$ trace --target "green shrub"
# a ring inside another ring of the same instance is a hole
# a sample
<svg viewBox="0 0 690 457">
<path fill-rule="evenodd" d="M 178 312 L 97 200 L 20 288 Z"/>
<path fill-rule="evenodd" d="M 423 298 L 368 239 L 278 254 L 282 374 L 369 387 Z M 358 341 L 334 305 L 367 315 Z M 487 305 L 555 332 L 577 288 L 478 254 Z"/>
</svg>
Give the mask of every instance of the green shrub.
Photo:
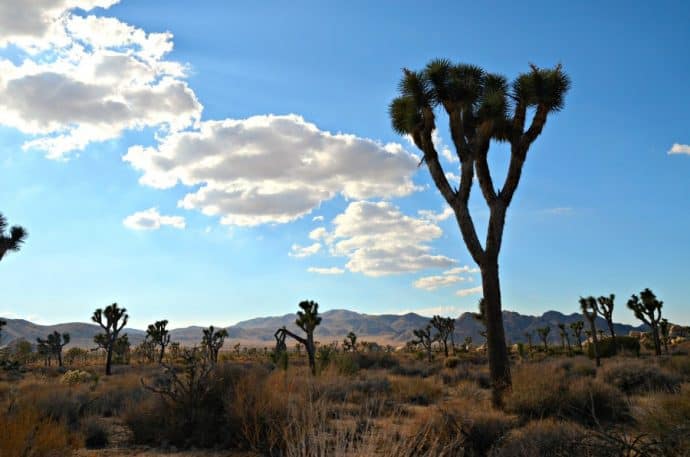
<svg viewBox="0 0 690 457">
<path fill-rule="evenodd" d="M 510 431 L 504 439 L 494 447 L 489 455 L 493 457 L 563 457 L 588 455 L 582 441 L 586 434 L 583 428 L 576 424 L 564 422 L 557 422 L 552 419 L 531 422 L 521 428 Z"/>
<path fill-rule="evenodd" d="M 605 382 L 616 387 L 627 395 L 649 392 L 667 392 L 671 393 L 679 391 L 681 380 L 679 376 L 654 365 L 640 361 L 626 360 L 626 361 L 606 366 L 602 369 L 600 375 Z"/>
<path fill-rule="evenodd" d="M 359 371 L 360 367 L 358 363 L 356 355 L 352 353 L 344 353 L 338 354 L 335 358 L 335 365 L 339 374 L 347 376 L 350 376 L 355 374 Z"/>
<path fill-rule="evenodd" d="M 616 336 L 615 341 L 611 338 L 606 338 L 598 340 L 597 348 L 600 358 L 607 358 L 615 356 L 617 354 L 625 354 L 639 356 L 640 354 L 640 343 L 638 338 L 627 336 Z M 594 359 L 594 345 L 590 343 L 587 347 L 587 351 L 589 358 Z"/>
</svg>

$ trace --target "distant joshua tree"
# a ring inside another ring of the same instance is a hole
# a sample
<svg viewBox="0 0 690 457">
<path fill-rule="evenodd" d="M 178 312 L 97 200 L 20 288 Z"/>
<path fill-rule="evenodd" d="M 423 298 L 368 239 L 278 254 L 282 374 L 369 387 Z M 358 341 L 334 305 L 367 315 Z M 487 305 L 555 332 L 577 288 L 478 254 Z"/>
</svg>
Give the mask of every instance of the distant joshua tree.
<svg viewBox="0 0 690 457">
<path fill-rule="evenodd" d="M 2 330 L 7 324 L 8 323 L 4 320 L 0 319 L 0 343 L 2 339 Z"/>
<path fill-rule="evenodd" d="M 548 336 L 551 330 L 550 326 L 546 325 L 548 326 L 537 328 L 537 332 L 544 346 L 545 351 L 548 352 Z"/>
<path fill-rule="evenodd" d="M 454 339 L 453 335 L 455 328 L 455 322 L 453 318 L 449 317 L 444 318 L 439 315 L 434 315 L 430 322 L 430 323 L 437 331 L 436 335 L 434 339 L 441 342 L 443 346 L 445 357 L 449 356 L 448 345 L 448 341 L 450 338 L 452 351 L 454 352 Z"/>
<path fill-rule="evenodd" d="M 96 323 L 103 329 L 103 333 L 97 334 L 94 338 L 95 343 L 106 351 L 106 360 L 105 375 L 111 375 L 111 367 L 114 347 L 121 331 L 127 324 L 129 316 L 126 312 L 126 308 L 119 308 L 116 302 L 103 309 L 97 308 L 92 316 L 92 321 Z"/>
<path fill-rule="evenodd" d="M 641 292 L 639 297 L 633 294 L 627 304 L 628 308 L 632 310 L 636 317 L 651 328 L 655 347 L 655 355 L 661 356 L 661 346 L 659 334 L 659 324 L 661 320 L 661 310 L 664 302 L 658 300 L 653 292 L 648 287 Z"/>
<path fill-rule="evenodd" d="M 69 343 L 71 338 L 69 333 L 61 333 L 55 331 L 48 335 L 46 339 L 37 338 L 37 341 L 39 349 L 39 353 L 44 353 L 44 355 L 48 355 L 48 365 L 50 365 L 50 356 L 55 356 L 58 362 L 59 367 L 63 367 L 63 360 L 62 356 L 63 348 Z"/>
<path fill-rule="evenodd" d="M 572 329 L 577 341 L 579 349 L 582 350 L 582 340 L 581 336 L 584 325 L 584 321 L 575 321 L 570 324 L 570 328 Z"/>
<path fill-rule="evenodd" d="M 22 245 L 28 236 L 28 232 L 23 227 L 17 226 L 12 226 L 9 231 L 9 235 L 5 233 L 8 226 L 6 218 L 0 212 L 0 262 L 7 252 L 11 251 L 15 252 L 20 250 Z"/>
<path fill-rule="evenodd" d="M 445 59 L 432 60 L 422 71 L 412 71 L 405 68 L 399 86 L 399 96 L 392 101 L 389 108 L 393 129 L 399 133 L 410 137 L 423 154 L 421 163 L 425 163 L 437 188 L 454 212 L 464 241 L 473 259 L 481 270 L 483 291 L 486 305 L 487 344 L 492 390 L 492 401 L 497 406 L 501 404 L 503 395 L 511 387 L 510 366 L 503 323 L 498 259 L 502 244 L 506 215 L 520 180 L 529 149 L 540 135 L 550 114 L 563 108 L 570 81 L 560 65 L 545 70 L 531 64 L 531 71 L 521 74 L 510 84 L 503 75 L 488 73 L 475 65 L 455 64 Z M 448 181 L 432 137 L 437 128 L 435 110 L 440 107 L 447 113 L 451 136 L 460 165 L 460 183 L 456 190 Z M 476 178 L 490 212 L 485 243 L 480 242 L 469 208 L 470 192 Z M 510 162 L 505 180 L 502 185 L 494 185 L 488 157 L 490 147 L 496 140 L 510 144 Z"/>
<path fill-rule="evenodd" d="M 290 331 L 285 327 L 279 328 L 274 336 L 279 343 L 280 339 L 284 342 L 286 334 L 304 346 L 307 353 L 310 368 L 312 375 L 316 375 L 315 347 L 314 336 L 315 329 L 321 322 L 322 318 L 318 314 L 318 303 L 310 300 L 298 303 L 301 310 L 297 312 L 296 325 L 305 332 L 306 337 L 302 337 Z"/>
<path fill-rule="evenodd" d="M 357 352 L 357 335 L 352 331 L 350 331 L 347 335 L 343 342 L 343 347 L 344 351 L 349 352 Z"/>
<path fill-rule="evenodd" d="M 567 351 L 570 356 L 572 354 L 572 350 L 569 337 L 569 334 L 565 323 L 559 323 L 558 326 L 562 344 L 563 349 L 566 349 L 566 344 L 567 346 Z"/>
<path fill-rule="evenodd" d="M 593 350 L 595 357 L 597 367 L 601 366 L 600 357 L 598 347 L 598 342 L 596 325 L 597 311 L 597 300 L 592 296 L 586 297 L 588 298 L 581 297 L 579 301 L 583 315 L 590 325 L 589 335 L 593 341 Z"/>
<path fill-rule="evenodd" d="M 165 348 L 169 345 L 171 336 L 167 328 L 168 320 L 161 320 L 149 325 L 147 329 L 147 339 L 149 339 L 156 345 L 160 347 L 160 351 L 158 359 L 159 363 L 162 363 L 164 358 Z"/>
<path fill-rule="evenodd" d="M 528 344 L 528 349 L 530 353 L 533 349 L 532 334 L 532 332 L 527 331 L 529 332 L 525 332 L 525 337 Z"/>
<path fill-rule="evenodd" d="M 432 347 L 433 341 L 431 334 L 431 324 L 427 324 L 427 326 L 419 329 L 413 330 L 413 334 L 415 335 L 416 339 L 412 341 L 413 344 L 420 345 L 423 347 L 427 354 L 427 358 L 430 363 L 432 359 Z"/>
<path fill-rule="evenodd" d="M 227 330 L 223 328 L 217 329 L 212 325 L 209 327 L 202 330 L 203 335 L 201 345 L 203 348 L 206 356 L 210 365 L 214 366 L 217 364 L 219 352 L 223 345 L 225 339 L 228 335 Z"/>
<path fill-rule="evenodd" d="M 659 323 L 659 327 L 660 333 L 665 350 L 665 354 L 669 354 L 669 350 L 668 346 L 670 337 L 670 325 L 667 319 L 663 318 Z"/>
<path fill-rule="evenodd" d="M 603 316 L 606 322 L 614 344 L 614 348 L 616 345 L 616 338 L 612 313 L 614 308 L 615 294 L 611 294 L 607 297 L 603 296 L 598 297 L 597 302 L 598 306 L 597 310 L 599 314 Z"/>
</svg>

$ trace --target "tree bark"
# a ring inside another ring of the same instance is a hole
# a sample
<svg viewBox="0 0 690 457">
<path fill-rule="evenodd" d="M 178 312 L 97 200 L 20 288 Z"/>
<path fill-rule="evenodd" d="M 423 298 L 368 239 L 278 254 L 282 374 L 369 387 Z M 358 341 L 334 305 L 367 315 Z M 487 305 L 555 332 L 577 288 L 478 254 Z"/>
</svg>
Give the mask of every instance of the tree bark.
<svg viewBox="0 0 690 457">
<path fill-rule="evenodd" d="M 652 331 L 654 342 L 655 348 L 655 352 L 656 356 L 660 356 L 661 354 L 661 347 L 658 329 L 657 325 L 652 325 Z"/>
<path fill-rule="evenodd" d="M 598 341 L 596 327 L 595 323 L 596 313 L 593 318 L 589 320 L 592 335 L 593 345 L 593 351 L 595 356 L 596 362 L 596 366 L 599 367 L 601 366 L 600 358 L 598 348 Z"/>
<path fill-rule="evenodd" d="M 315 354 L 315 347 L 314 342 L 313 333 L 307 333 L 307 343 L 306 347 L 308 354 L 309 364 L 312 375 L 316 375 Z"/>
<path fill-rule="evenodd" d="M 107 349 L 106 364 L 106 370 L 105 374 L 109 376 L 110 374 L 111 376 L 111 369 L 112 357 L 113 347 L 114 341 L 113 343 L 112 340 Z"/>
<path fill-rule="evenodd" d="M 497 407 L 501 407 L 503 403 L 503 396 L 511 387 L 511 381 L 509 359 L 505 339 L 505 335 L 502 316 L 502 309 L 498 265 L 497 258 L 490 261 L 484 262 L 480 267 L 481 271 L 483 292 L 485 303 L 485 316 L 486 336 L 492 387 L 492 403 Z"/>
</svg>

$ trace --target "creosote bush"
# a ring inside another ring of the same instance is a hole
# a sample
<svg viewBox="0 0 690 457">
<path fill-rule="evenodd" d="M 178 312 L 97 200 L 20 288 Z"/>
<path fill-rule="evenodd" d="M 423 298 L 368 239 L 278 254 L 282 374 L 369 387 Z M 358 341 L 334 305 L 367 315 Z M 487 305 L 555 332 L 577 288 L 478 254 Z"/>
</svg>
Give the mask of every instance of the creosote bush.
<svg viewBox="0 0 690 457">
<path fill-rule="evenodd" d="M 490 457 L 559 457 L 582 456 L 587 455 L 587 449 L 582 442 L 587 432 L 579 424 L 564 422 L 558 422 L 553 419 L 534 421 L 521 428 L 510 431 L 504 439 L 490 453 Z"/>
<path fill-rule="evenodd" d="M 681 377 L 656 365 L 651 364 L 647 362 L 631 360 L 626 360 L 611 364 L 604 367 L 600 374 L 603 381 L 618 388 L 627 395 L 651 392 L 678 392 L 681 381 Z"/>
</svg>

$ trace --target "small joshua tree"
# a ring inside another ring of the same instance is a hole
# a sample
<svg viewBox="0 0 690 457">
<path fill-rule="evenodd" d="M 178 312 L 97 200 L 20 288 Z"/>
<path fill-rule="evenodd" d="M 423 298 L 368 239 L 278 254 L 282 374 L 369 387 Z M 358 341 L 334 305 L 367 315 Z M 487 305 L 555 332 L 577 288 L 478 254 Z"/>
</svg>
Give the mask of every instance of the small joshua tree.
<svg viewBox="0 0 690 457">
<path fill-rule="evenodd" d="M 343 347 L 344 351 L 349 352 L 357 352 L 357 338 L 356 334 L 352 331 L 350 331 L 347 335 L 343 342 Z"/>
<path fill-rule="evenodd" d="M 63 359 L 62 355 L 63 349 L 69 343 L 71 338 L 69 333 L 61 333 L 55 331 L 48 335 L 46 339 L 37 338 L 38 348 L 46 351 L 51 355 L 56 357 L 59 367 L 63 367 Z"/>
<path fill-rule="evenodd" d="M 598 305 L 597 310 L 599 314 L 603 316 L 606 322 L 613 341 L 614 347 L 616 347 L 616 338 L 612 313 L 613 313 L 614 306 L 615 294 L 611 294 L 607 297 L 603 296 L 598 297 L 597 302 Z"/>
<path fill-rule="evenodd" d="M 663 344 L 665 349 L 665 353 L 668 354 L 669 352 L 668 346 L 670 337 L 670 325 L 667 319 L 663 318 L 659 324 L 659 328 Z"/>
<path fill-rule="evenodd" d="M 655 355 L 661 356 L 661 346 L 659 334 L 659 324 L 661 320 L 661 310 L 664 302 L 658 300 L 653 292 L 648 287 L 641 292 L 639 297 L 633 294 L 627 304 L 628 308 L 632 310 L 636 317 L 651 328 L 655 347 Z"/>
<path fill-rule="evenodd" d="M 114 346 L 119 336 L 120 332 L 127 324 L 129 316 L 126 312 L 126 308 L 119 308 L 116 302 L 103 309 L 97 308 L 92 316 L 92 321 L 96 323 L 103 329 L 102 333 L 96 335 L 94 338 L 95 343 L 106 351 L 106 360 L 105 375 L 111 375 L 111 366 Z"/>
<path fill-rule="evenodd" d="M 468 353 L 471 348 L 472 341 L 472 337 L 470 336 L 466 336 L 464 339 L 463 346 L 463 350 Z"/>
<path fill-rule="evenodd" d="M 1 344 L 2 336 L 2 328 L 6 326 L 7 322 L 1 319 L 0 320 L 0 342 Z"/>
<path fill-rule="evenodd" d="M 229 335 L 225 328 L 217 329 L 212 325 L 209 327 L 202 330 L 203 335 L 201 344 L 203 348 L 210 365 L 214 366 L 217 364 L 219 352 L 223 345 L 225 338 Z"/>
<path fill-rule="evenodd" d="M 570 356 L 572 352 L 572 351 L 569 338 L 569 334 L 567 329 L 565 323 L 559 323 L 558 326 L 562 344 L 563 349 L 565 349 L 567 344 L 567 351 Z"/>
<path fill-rule="evenodd" d="M 156 345 L 160 347 L 159 359 L 159 363 L 162 363 L 165 351 L 165 348 L 169 345 L 171 336 L 167 328 L 168 320 L 161 320 L 149 325 L 147 331 L 147 339 L 149 339 Z"/>
<path fill-rule="evenodd" d="M 576 338 L 578 345 L 579 348 L 582 352 L 582 341 L 581 336 L 583 329 L 584 325 L 584 321 L 575 321 L 570 324 L 570 328 L 571 328 Z"/>
<path fill-rule="evenodd" d="M 548 336 L 551 330 L 550 326 L 546 325 L 548 326 L 537 328 L 537 332 L 539 336 L 543 343 L 545 352 L 548 352 Z"/>
<path fill-rule="evenodd" d="M 44 366 L 51 366 L 53 353 L 49 344 L 47 340 L 40 338 L 36 338 L 37 344 L 36 348 L 38 355 L 42 357 L 44 361 Z"/>
<path fill-rule="evenodd" d="M 131 349 L 131 345 L 127 334 L 121 334 L 116 340 L 113 346 L 113 358 L 112 360 L 114 364 L 128 364 L 130 361 Z"/>
<path fill-rule="evenodd" d="M 314 338 L 314 332 L 316 327 L 320 324 L 322 319 L 318 314 L 318 303 L 310 300 L 298 303 L 300 309 L 297 313 L 296 325 L 305 332 L 306 337 L 302 337 L 290 331 L 284 327 L 277 330 L 276 335 L 281 334 L 289 336 L 304 346 L 307 353 L 310 368 L 312 375 L 316 375 L 315 345 Z"/>
<path fill-rule="evenodd" d="M 432 347 L 433 341 L 431 334 L 431 324 L 427 324 L 427 326 L 423 328 L 413 330 L 413 334 L 415 335 L 416 339 L 411 342 L 417 345 L 421 345 L 426 352 L 428 361 L 431 362 L 432 360 Z"/>
<path fill-rule="evenodd" d="M 455 328 L 455 321 L 450 317 L 445 318 L 435 314 L 431 320 L 430 323 L 435 329 L 437 333 L 434 339 L 441 342 L 443 346 L 445 357 L 449 356 L 448 345 L 448 341 L 450 338 L 452 351 L 454 352 L 454 339 L 453 335 Z"/>
<path fill-rule="evenodd" d="M 597 302 L 593 295 L 585 298 L 581 297 L 579 301 L 583 315 L 590 325 L 589 335 L 592 339 L 593 351 L 596 361 L 596 367 L 602 366 L 601 365 L 598 347 L 598 342 L 596 325 L 597 311 Z"/>
<path fill-rule="evenodd" d="M 12 226 L 9 231 L 9 235 L 5 233 L 8 226 L 6 218 L 0 212 L 0 261 L 2 260 L 6 253 L 11 251 L 16 252 L 20 250 L 28 235 L 27 231 L 23 227 L 17 226 Z"/>
</svg>

